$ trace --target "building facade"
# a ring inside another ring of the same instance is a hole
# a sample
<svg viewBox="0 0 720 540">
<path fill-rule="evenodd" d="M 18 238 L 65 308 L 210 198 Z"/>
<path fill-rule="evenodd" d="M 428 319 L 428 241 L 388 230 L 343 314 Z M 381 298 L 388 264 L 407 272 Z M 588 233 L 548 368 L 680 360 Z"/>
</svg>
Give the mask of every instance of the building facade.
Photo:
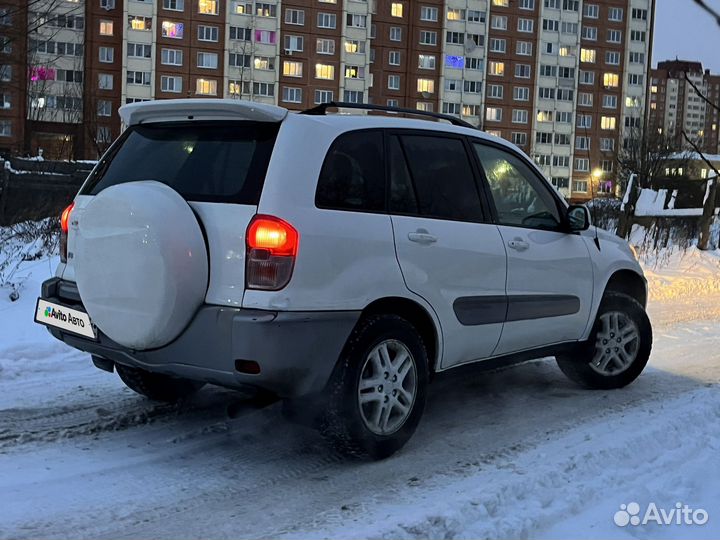
<svg viewBox="0 0 720 540">
<path fill-rule="evenodd" d="M 688 146 L 682 132 L 694 141 L 702 151 L 712 154 L 720 153 L 718 109 L 707 103 L 706 99 L 716 105 L 720 104 L 720 75 L 711 75 L 709 70 L 704 70 L 700 62 L 676 60 L 662 61 L 651 73 L 650 101 L 648 114 L 650 128 L 666 135 L 679 149 Z"/>
<path fill-rule="evenodd" d="M 10 107 L 0 110 L 0 149 L 7 151 L 34 151 L 60 136 L 70 137 L 73 157 L 95 157 L 121 132 L 117 110 L 121 104 L 142 100 L 187 97 L 220 97 L 273 103 L 298 111 L 333 100 L 404 107 L 454 115 L 517 144 L 540 165 L 563 194 L 574 199 L 589 199 L 594 191 L 608 191 L 615 177 L 615 156 L 627 128 L 644 122 L 655 0 L 265 0 L 46 0 L 53 13 L 43 13 L 36 1 L 29 15 L 19 2 L 0 0 L 0 31 L 27 24 L 27 41 L 17 36 L 1 65 L 19 65 L 10 75 L 19 90 Z"/>
</svg>

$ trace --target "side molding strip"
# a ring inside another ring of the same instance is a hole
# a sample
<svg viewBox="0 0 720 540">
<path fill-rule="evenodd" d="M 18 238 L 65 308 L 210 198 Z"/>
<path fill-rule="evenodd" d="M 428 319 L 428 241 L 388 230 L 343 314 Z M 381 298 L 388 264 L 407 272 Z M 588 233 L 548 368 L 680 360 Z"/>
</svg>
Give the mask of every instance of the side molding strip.
<svg viewBox="0 0 720 540">
<path fill-rule="evenodd" d="M 517 295 L 499 296 L 482 296 L 462 297 L 455 300 L 453 307 L 456 317 L 462 325 L 469 326 L 510 322 L 571 315 L 580 312 L 580 298 L 570 295 Z"/>
</svg>

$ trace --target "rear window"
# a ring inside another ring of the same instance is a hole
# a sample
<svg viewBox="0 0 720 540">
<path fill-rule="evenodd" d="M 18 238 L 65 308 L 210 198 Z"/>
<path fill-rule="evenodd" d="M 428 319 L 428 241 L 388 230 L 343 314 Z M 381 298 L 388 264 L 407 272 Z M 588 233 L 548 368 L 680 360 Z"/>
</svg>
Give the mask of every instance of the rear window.
<svg viewBox="0 0 720 540">
<path fill-rule="evenodd" d="M 249 122 L 197 122 L 193 123 L 171 123 L 142 125 L 130 127 L 106 155 L 83 187 L 81 194 L 95 195 L 109 186 L 135 181 L 154 180 L 170 186 L 188 200 L 250 204 L 258 204 L 271 155 L 280 124 Z"/>
</svg>

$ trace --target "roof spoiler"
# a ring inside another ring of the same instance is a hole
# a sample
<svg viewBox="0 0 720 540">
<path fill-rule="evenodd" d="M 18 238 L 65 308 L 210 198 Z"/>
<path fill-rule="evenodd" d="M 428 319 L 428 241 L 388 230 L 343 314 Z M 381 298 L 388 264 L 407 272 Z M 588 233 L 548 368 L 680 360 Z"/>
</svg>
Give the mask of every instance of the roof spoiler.
<svg viewBox="0 0 720 540">
<path fill-rule="evenodd" d="M 170 99 L 168 100 L 155 100 L 128 104 L 120 107 L 119 112 L 122 122 L 127 126 L 145 123 L 171 121 L 220 119 L 233 120 L 245 120 L 261 122 L 280 122 L 284 120 L 288 113 L 287 109 L 281 107 L 236 99 Z"/>
</svg>

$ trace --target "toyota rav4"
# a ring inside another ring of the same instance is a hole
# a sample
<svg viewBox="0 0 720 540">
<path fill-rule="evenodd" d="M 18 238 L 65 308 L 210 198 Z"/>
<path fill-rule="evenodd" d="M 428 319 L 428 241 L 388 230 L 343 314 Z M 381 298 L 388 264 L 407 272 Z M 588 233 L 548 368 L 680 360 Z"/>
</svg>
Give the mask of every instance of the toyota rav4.
<svg viewBox="0 0 720 540">
<path fill-rule="evenodd" d="M 608 389 L 626 386 L 642 372 L 651 351 L 652 331 L 646 312 L 647 283 L 630 247 L 623 240 L 592 226 L 586 207 L 568 205 L 532 161 L 513 145 L 452 117 L 408 118 L 396 113 L 330 114 L 350 111 L 351 104 L 324 105 L 296 115 L 283 108 L 236 100 L 185 100 L 139 102 L 119 109 L 126 130 L 101 159 L 62 218 L 61 261 L 55 277 L 44 283 L 35 316 L 56 338 L 91 355 L 96 366 L 118 374 L 127 386 L 151 399 L 173 401 L 188 397 L 206 383 L 237 389 L 249 385 L 296 403 L 314 403 L 319 430 L 341 451 L 377 459 L 394 453 L 411 437 L 423 412 L 429 379 L 436 373 L 473 362 L 492 366 L 552 355 L 568 378 L 586 387 Z"/>
</svg>

